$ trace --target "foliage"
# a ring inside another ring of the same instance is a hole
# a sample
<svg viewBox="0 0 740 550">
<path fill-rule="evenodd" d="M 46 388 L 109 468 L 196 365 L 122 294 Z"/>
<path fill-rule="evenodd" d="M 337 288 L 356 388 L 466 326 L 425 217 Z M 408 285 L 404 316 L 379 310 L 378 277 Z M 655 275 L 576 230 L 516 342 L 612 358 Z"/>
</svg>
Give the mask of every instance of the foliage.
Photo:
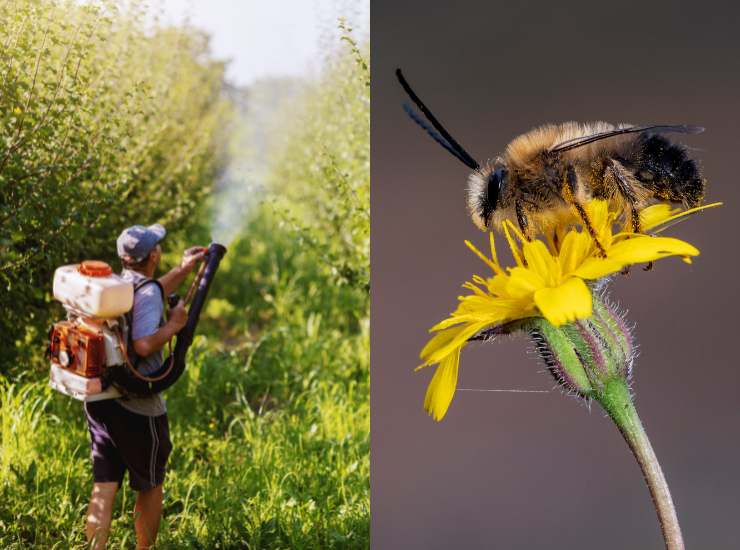
<svg viewBox="0 0 740 550">
<path fill-rule="evenodd" d="M 286 138 L 269 156 L 263 201 L 255 205 L 222 262 L 199 328 L 200 335 L 190 353 L 186 373 L 166 394 L 174 446 L 165 487 L 164 516 L 157 547 L 167 548 L 366 548 L 369 544 L 369 214 L 369 96 L 366 46 L 357 46 L 346 30 L 341 49 L 332 48 L 324 75 L 301 92 L 281 119 L 279 131 Z M 91 484 L 88 435 L 80 403 L 47 389 L 40 373 L 31 380 L 0 381 L 0 548 L 84 548 L 84 517 Z M 214 122 L 227 109 L 214 99 L 186 124 L 173 112 L 148 114 L 161 124 L 157 133 L 146 116 L 128 127 L 141 155 L 125 162 L 114 152 L 121 171 L 139 161 L 136 188 L 146 203 L 149 190 L 172 184 L 149 157 L 155 151 L 165 165 L 186 152 L 180 147 L 190 139 L 180 132 L 201 115 Z M 63 246 L 64 254 L 26 265 L 23 275 L 48 286 L 49 269 L 74 255 L 109 249 L 114 216 L 125 216 L 112 198 L 105 214 L 87 233 L 84 250 L 71 241 Z M 213 127 L 208 127 L 186 181 L 204 181 L 215 167 L 223 174 L 223 150 Z M 133 547 L 132 507 L 135 495 L 126 486 L 117 499 L 109 548 Z M 189 202 L 177 213 L 156 211 L 174 227 L 188 228 L 175 234 L 168 248 L 205 241 L 209 228 L 188 223 Z M 31 302 L 41 309 L 43 298 L 35 297 L 16 307 L 16 326 L 42 326 L 22 313 Z M 117 14 L 109 29 L 137 28 L 128 14 Z M 191 183 L 182 183 L 182 196 L 203 203 Z M 91 178 L 86 189 L 94 200 L 104 201 L 106 191 L 94 191 Z M 198 71 L 210 67 L 219 79 L 221 71 L 198 55 Z M 162 65 L 148 73 L 146 81 L 162 82 Z M 3 253 L 26 254 L 29 250 L 4 245 Z M 79 220 L 91 221 L 92 212 L 79 212 Z M 107 184 L 119 192 L 124 188 L 111 178 Z M 168 109 L 161 96 L 151 104 Z M 195 106 L 187 101 L 180 97 L 182 110 Z M 194 220 L 209 219 L 201 208 Z M 139 36 L 147 43 L 159 34 Z M 56 6 L 47 0 L 31 5 Z M 112 47 L 95 41 L 90 47 Z M 3 198 L 12 194 L 2 186 Z M 53 254 L 47 247 L 38 254 Z M 185 31 L 169 29 L 173 36 Z"/>
<path fill-rule="evenodd" d="M 344 32 L 342 39 L 348 49 L 347 55 L 328 59 L 321 85 L 313 88 L 293 114 L 295 130 L 286 141 L 272 172 L 273 184 L 279 195 L 274 204 L 281 216 L 291 224 L 302 244 L 312 247 L 329 268 L 336 283 L 369 289 L 369 239 L 370 153 L 369 142 L 370 74 L 366 54 L 353 39 L 346 24 L 342 22 L 340 26 Z"/>
<path fill-rule="evenodd" d="M 52 309 L 48 292 L 55 267 L 87 258 L 115 260 L 114 239 L 127 224 L 162 222 L 174 233 L 193 225 L 194 211 L 208 191 L 219 164 L 219 129 L 229 109 L 222 97 L 223 64 L 208 60 L 208 38 L 192 29 L 156 27 L 146 32 L 142 12 L 135 2 L 122 12 L 114 2 L 94 2 L 82 5 L 69 0 L 0 2 L 0 157 L 0 323 L 0 372 L 8 372 L 14 362 L 26 365 L 38 352 L 26 344 L 43 339 Z"/>
</svg>

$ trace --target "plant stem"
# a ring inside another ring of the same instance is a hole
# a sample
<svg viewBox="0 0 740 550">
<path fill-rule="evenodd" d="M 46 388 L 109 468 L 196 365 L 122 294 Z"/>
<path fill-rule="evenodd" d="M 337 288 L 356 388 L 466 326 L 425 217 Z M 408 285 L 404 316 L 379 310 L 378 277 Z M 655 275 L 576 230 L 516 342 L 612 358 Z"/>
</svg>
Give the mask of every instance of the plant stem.
<svg viewBox="0 0 740 550">
<path fill-rule="evenodd" d="M 599 392 L 595 397 L 602 405 L 619 429 L 630 448 L 640 467 L 651 494 L 661 527 L 667 550 L 684 550 L 684 544 L 675 509 L 667 483 L 652 447 L 632 401 L 626 382 L 619 378 L 612 378 L 606 383 L 603 392 Z"/>
</svg>

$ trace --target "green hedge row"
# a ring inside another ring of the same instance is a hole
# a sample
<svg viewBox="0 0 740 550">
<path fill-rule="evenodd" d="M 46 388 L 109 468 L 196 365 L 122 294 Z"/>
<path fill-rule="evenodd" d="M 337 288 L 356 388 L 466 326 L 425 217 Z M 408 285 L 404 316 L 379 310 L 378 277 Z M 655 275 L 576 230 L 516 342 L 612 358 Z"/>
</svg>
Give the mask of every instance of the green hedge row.
<svg viewBox="0 0 740 550">
<path fill-rule="evenodd" d="M 62 310 L 50 305 L 51 281 L 55 267 L 91 257 L 115 262 L 115 240 L 121 229 L 133 223 L 163 223 L 175 233 L 196 223 L 195 214 L 220 167 L 222 129 L 231 109 L 223 94 L 223 64 L 209 60 L 208 38 L 193 29 L 160 27 L 145 22 L 143 9 L 134 1 L 123 12 L 115 2 L 95 1 L 84 4 L 59 0 L 31 0 L 0 3 L 0 310 L 0 373 L 12 372 L 39 358 L 51 314 L 59 316 Z"/>
</svg>

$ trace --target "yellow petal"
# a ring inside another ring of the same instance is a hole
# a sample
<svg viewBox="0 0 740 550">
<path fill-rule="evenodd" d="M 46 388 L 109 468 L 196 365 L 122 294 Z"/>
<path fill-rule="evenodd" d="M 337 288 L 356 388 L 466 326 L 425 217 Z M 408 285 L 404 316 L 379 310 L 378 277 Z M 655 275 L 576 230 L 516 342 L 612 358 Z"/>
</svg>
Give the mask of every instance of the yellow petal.
<svg viewBox="0 0 740 550">
<path fill-rule="evenodd" d="M 469 338 L 473 336 L 480 331 L 487 327 L 500 322 L 502 319 L 492 316 L 481 321 L 466 323 L 449 330 L 455 330 L 456 332 L 450 339 L 442 343 L 436 341 L 433 346 L 431 340 L 422 351 L 422 358 L 426 364 L 431 364 L 439 362 L 452 352 L 453 349 L 464 346 Z"/>
<path fill-rule="evenodd" d="M 450 343 L 454 337 L 461 332 L 463 327 L 457 327 L 455 328 L 441 331 L 434 335 L 424 347 L 420 353 L 420 358 L 426 362 L 422 367 L 432 364 L 425 359 Z"/>
<path fill-rule="evenodd" d="M 442 330 L 460 323 L 473 323 L 496 324 L 505 321 L 529 316 L 534 306 L 531 295 L 525 300 L 509 298 L 484 298 L 469 295 L 462 297 L 458 307 L 449 318 L 442 321 L 433 327 L 432 331 Z"/>
<path fill-rule="evenodd" d="M 465 317 L 454 313 L 451 316 L 439 322 L 430 329 L 430 332 L 436 332 L 445 330 L 449 328 L 466 322 Z M 431 341 L 430 341 L 427 345 L 431 344 Z M 421 352 L 424 353 L 424 350 Z"/>
<path fill-rule="evenodd" d="M 689 243 L 678 239 L 666 237 L 654 237 L 643 235 L 637 235 L 631 238 L 623 240 L 613 245 L 607 253 L 608 258 L 625 266 L 631 264 L 649 262 L 669 256 L 695 256 L 699 254 L 699 250 Z"/>
<path fill-rule="evenodd" d="M 491 257 L 494 263 L 498 268 L 497 274 L 502 274 L 503 270 L 499 264 L 495 247 L 494 239 L 494 235 L 492 231 L 489 234 L 490 249 L 491 253 Z"/>
<path fill-rule="evenodd" d="M 659 224 L 664 222 L 673 215 L 680 212 L 680 208 L 676 208 L 669 204 L 663 203 L 659 203 L 647 207 L 639 213 L 640 226 L 643 231 L 647 231 Z"/>
<path fill-rule="evenodd" d="M 545 281 L 547 285 L 553 286 L 560 282 L 560 267 L 556 259 L 552 256 L 544 243 L 538 240 L 523 243 L 522 250 L 527 265 L 527 269 L 532 271 Z"/>
<path fill-rule="evenodd" d="M 615 214 L 609 211 L 607 200 L 595 199 L 587 203 L 584 207 L 589 221 L 599 241 L 603 247 L 608 248 L 611 243 L 612 237 L 612 225 L 615 218 Z M 585 227 L 583 227 L 583 233 L 585 233 Z M 582 227 L 585 224 L 581 223 Z"/>
<path fill-rule="evenodd" d="M 585 207 L 586 212 L 592 226 L 598 234 L 606 227 L 611 225 L 611 216 L 608 209 L 608 204 L 606 200 L 595 199 L 588 202 Z"/>
<path fill-rule="evenodd" d="M 509 276 L 505 274 L 501 274 L 503 275 L 498 275 L 486 281 L 486 285 L 489 292 L 490 293 L 495 296 L 506 296 L 506 287 L 509 280 Z"/>
<path fill-rule="evenodd" d="M 486 322 L 490 324 L 503 322 L 509 320 L 517 319 L 530 316 L 534 305 L 531 292 L 529 295 L 523 298 L 489 298 L 484 300 L 474 296 L 468 296 L 464 297 L 457 310 L 453 313 L 453 317 L 457 318 L 461 318 L 466 322 Z"/>
<path fill-rule="evenodd" d="M 502 273 L 502 269 L 495 263 L 488 258 L 476 247 L 469 241 L 465 239 L 466 246 L 472 251 L 485 263 L 496 273 Z"/>
<path fill-rule="evenodd" d="M 648 213 L 645 217 L 645 224 L 643 224 L 643 213 L 640 213 L 641 227 L 644 232 L 652 229 L 651 233 L 659 233 L 673 225 L 671 222 L 697 213 L 706 209 L 721 206 L 723 202 L 716 202 L 710 204 L 697 207 L 682 211 L 678 209 L 668 210 L 663 209 Z M 659 205 L 655 205 L 642 211 L 644 212 Z"/>
<path fill-rule="evenodd" d="M 457 348 L 450 353 L 440 364 L 430 382 L 425 395 L 424 404 L 424 408 L 436 421 L 440 421 L 445 415 L 454 396 L 456 388 L 461 348 Z"/>
<path fill-rule="evenodd" d="M 561 285 L 553 288 L 544 288 L 535 292 L 534 300 L 541 313 L 551 324 L 558 326 L 575 320 L 589 317 L 592 313 L 592 295 L 586 284 L 580 278 L 570 278 Z"/>
<path fill-rule="evenodd" d="M 685 210 L 666 219 L 656 226 L 653 226 L 651 233 L 656 234 L 661 233 L 667 229 L 680 221 L 683 221 L 686 217 L 691 216 L 708 208 L 713 208 L 716 206 L 721 206 L 722 202 L 714 202 L 714 203 Z"/>
<path fill-rule="evenodd" d="M 591 248 L 592 240 L 590 236 L 584 232 L 572 231 L 567 234 L 562 242 L 559 255 L 560 264 L 563 275 L 567 275 L 577 269 L 587 257 Z"/>
<path fill-rule="evenodd" d="M 519 267 L 524 265 L 519 247 L 511 234 L 512 231 L 515 234 L 522 235 L 509 220 L 505 220 L 502 224 L 503 231 L 508 243 L 515 261 Z M 523 235 L 519 241 L 524 241 Z"/>
<path fill-rule="evenodd" d="M 480 322 L 485 322 L 494 323 L 504 319 L 509 314 L 510 310 L 509 304 L 512 300 L 494 298 L 490 296 L 467 295 L 459 297 L 459 304 L 455 311 L 447 318 L 441 321 L 431 328 L 430 332 L 440 331 L 461 323 Z"/>
<path fill-rule="evenodd" d="M 594 280 L 619 272 L 624 266 L 622 263 L 608 258 L 590 257 L 585 260 L 580 266 L 571 273 L 571 275 L 588 280 Z"/>
<path fill-rule="evenodd" d="M 510 274 L 505 289 L 506 294 L 514 298 L 523 298 L 531 296 L 537 290 L 546 286 L 546 282 L 542 277 L 532 270 L 522 267 L 515 267 L 510 269 Z"/>
</svg>

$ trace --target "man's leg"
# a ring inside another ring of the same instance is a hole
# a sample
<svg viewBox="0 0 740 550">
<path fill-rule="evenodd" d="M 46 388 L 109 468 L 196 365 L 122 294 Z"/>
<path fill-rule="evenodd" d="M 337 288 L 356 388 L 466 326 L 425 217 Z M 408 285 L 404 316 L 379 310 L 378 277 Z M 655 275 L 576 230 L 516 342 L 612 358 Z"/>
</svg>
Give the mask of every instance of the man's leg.
<svg viewBox="0 0 740 550">
<path fill-rule="evenodd" d="M 161 484 L 151 489 L 138 491 L 134 510 L 135 522 L 135 528 L 137 539 L 137 550 L 143 550 L 148 549 L 155 544 L 161 517 L 163 497 L 163 488 Z"/>
<path fill-rule="evenodd" d="M 93 484 L 93 489 L 88 509 L 88 513 L 86 523 L 86 535 L 89 546 L 93 550 L 101 550 L 105 548 L 109 533 L 112 516 L 113 506 L 118 486 L 118 482 L 100 482 Z"/>
<path fill-rule="evenodd" d="M 172 448 L 167 417 L 166 413 L 155 417 L 142 416 L 131 413 L 130 424 L 138 424 L 141 437 L 132 440 L 124 453 L 129 473 L 130 487 L 138 493 L 134 509 L 135 528 L 137 539 L 137 549 L 148 549 L 155 543 L 162 513 L 163 495 L 163 485 L 166 473 L 166 464 Z"/>
</svg>

